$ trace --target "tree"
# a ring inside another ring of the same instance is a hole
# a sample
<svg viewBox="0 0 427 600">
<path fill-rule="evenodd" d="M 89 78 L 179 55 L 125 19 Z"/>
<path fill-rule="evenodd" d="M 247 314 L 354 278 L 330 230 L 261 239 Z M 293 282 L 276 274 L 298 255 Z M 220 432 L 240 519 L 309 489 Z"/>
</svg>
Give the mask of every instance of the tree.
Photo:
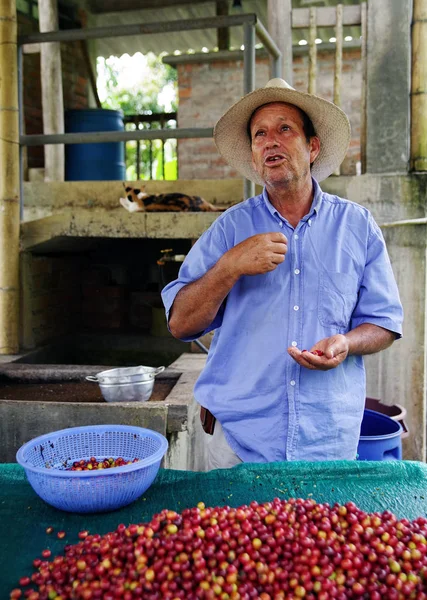
<svg viewBox="0 0 427 600">
<path fill-rule="evenodd" d="M 103 108 L 123 111 L 124 116 L 139 115 L 149 115 L 166 112 L 173 112 L 177 110 L 176 75 L 176 70 L 169 65 L 164 64 L 159 57 L 151 53 L 144 56 L 138 53 L 132 57 L 125 55 L 121 57 L 98 58 L 98 86 Z M 140 175 L 141 179 L 162 178 L 163 173 L 162 156 L 162 144 L 160 140 L 154 140 L 151 144 L 152 167 L 150 172 L 150 141 L 140 140 Z M 165 144 L 165 179 L 177 179 L 176 164 L 176 140 L 168 140 Z M 137 141 L 126 142 L 126 178 L 134 181 L 137 177 L 136 159 L 137 153 Z M 160 123 L 141 123 L 138 128 L 160 128 Z M 135 124 L 129 122 L 125 129 L 130 130 L 135 129 Z M 174 122 L 169 122 L 165 127 L 175 127 Z"/>
</svg>

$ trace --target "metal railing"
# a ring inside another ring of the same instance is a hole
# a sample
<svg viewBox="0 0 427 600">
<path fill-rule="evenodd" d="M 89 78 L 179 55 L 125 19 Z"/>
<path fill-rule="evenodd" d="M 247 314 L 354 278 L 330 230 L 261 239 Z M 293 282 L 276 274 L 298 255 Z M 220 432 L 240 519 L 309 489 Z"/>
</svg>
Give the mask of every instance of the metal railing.
<svg viewBox="0 0 427 600">
<path fill-rule="evenodd" d="M 20 130 L 20 162 L 21 184 L 23 176 L 23 158 L 22 147 L 55 144 L 70 144 L 114 142 L 134 140 L 175 139 L 213 137 L 213 128 L 186 128 L 113 132 L 70 133 L 43 135 L 23 135 L 23 45 L 56 42 L 65 42 L 146 34 L 153 34 L 204 29 L 217 29 L 230 27 L 243 26 L 244 42 L 244 94 L 253 91 L 255 86 L 255 36 L 261 42 L 273 58 L 273 77 L 281 77 L 281 52 L 255 14 L 244 14 L 184 20 L 180 20 L 158 23 L 144 23 L 103 27 L 55 31 L 42 33 L 40 32 L 18 37 L 18 71 Z M 253 183 L 245 179 L 244 188 L 245 198 L 254 195 L 255 187 Z"/>
<path fill-rule="evenodd" d="M 148 124 L 148 129 L 150 130 L 153 124 L 160 124 L 160 129 L 164 129 L 166 124 L 171 121 L 177 122 L 177 112 L 171 112 L 169 113 L 161 113 L 143 114 L 125 115 L 123 120 L 125 125 L 134 124 L 136 129 L 139 130 L 141 125 L 143 126 Z M 141 175 L 141 140 L 136 140 L 135 157 L 136 175 L 136 179 L 139 180 Z M 149 158 L 148 162 L 149 166 L 149 179 L 152 179 L 153 161 L 153 140 L 148 140 L 149 146 Z M 165 180 L 165 140 L 161 140 L 161 157 L 162 179 Z M 126 146 L 125 148 L 125 158 L 126 156 Z M 154 129 L 154 131 L 158 131 L 158 129 Z"/>
</svg>

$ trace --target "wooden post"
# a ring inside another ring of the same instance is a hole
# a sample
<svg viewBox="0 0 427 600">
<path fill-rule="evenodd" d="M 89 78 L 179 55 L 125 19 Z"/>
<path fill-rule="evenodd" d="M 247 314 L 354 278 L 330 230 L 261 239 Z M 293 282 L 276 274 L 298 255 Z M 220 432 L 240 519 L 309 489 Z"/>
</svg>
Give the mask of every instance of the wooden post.
<svg viewBox="0 0 427 600">
<path fill-rule="evenodd" d="M 293 77 L 292 35 L 292 11 L 291 0 L 268 0 L 267 10 L 268 12 L 268 32 L 278 47 L 282 54 L 282 78 L 292 85 Z M 272 59 L 270 62 L 270 77 L 272 77 Z"/>
<path fill-rule="evenodd" d="M 427 0 L 414 0 L 413 7 L 412 44 L 412 74 L 411 97 L 411 146 L 410 161 L 411 169 L 418 171 L 427 171 L 427 124 L 426 120 L 427 108 Z"/>
<path fill-rule="evenodd" d="M 312 6 L 309 10 L 309 55 L 309 66 L 308 89 L 308 93 L 312 94 L 316 94 L 316 79 L 317 57 L 317 49 L 315 41 L 317 32 L 316 19 L 316 8 Z"/>
<path fill-rule="evenodd" d="M 367 114 L 367 3 L 362 1 L 361 8 L 361 23 L 362 43 L 361 50 L 362 72 L 361 110 L 360 144 L 361 156 L 361 172 L 362 174 L 366 172 L 366 148 L 367 138 L 366 134 Z"/>
<path fill-rule="evenodd" d="M 230 43 L 230 39 L 229 28 L 221 28 L 217 30 L 218 50 L 229 50 Z M 216 16 L 228 16 L 228 2 L 221 0 L 219 1 L 217 0 L 216 5 Z"/>
<path fill-rule="evenodd" d="M 1 75 L 0 90 L 0 354 L 16 354 L 19 350 L 19 231 L 20 225 L 19 202 L 19 127 L 17 57 L 17 33 L 16 4 L 15 0 L 0 0 L 0 71 Z"/>
<path fill-rule="evenodd" d="M 333 102 L 339 107 L 341 107 L 341 91 L 342 69 L 343 38 L 343 4 L 338 4 L 336 8 L 336 24 L 335 29 L 336 41 L 335 58 L 334 79 Z M 334 175 L 340 176 L 340 166 L 334 171 Z"/>
<path fill-rule="evenodd" d="M 336 8 L 336 25 L 335 29 L 336 37 L 335 65 L 334 74 L 334 102 L 339 108 L 341 105 L 341 89 L 342 67 L 343 39 L 343 5 L 339 4 Z"/>
<path fill-rule="evenodd" d="M 64 113 L 62 79 L 60 43 L 55 42 L 41 44 L 41 80 L 44 134 L 64 133 Z M 64 181 L 64 145 L 46 145 L 44 149 L 45 153 L 45 181 Z M 58 16 L 56 0 L 38 0 L 40 32 L 54 31 L 58 29 Z"/>
</svg>

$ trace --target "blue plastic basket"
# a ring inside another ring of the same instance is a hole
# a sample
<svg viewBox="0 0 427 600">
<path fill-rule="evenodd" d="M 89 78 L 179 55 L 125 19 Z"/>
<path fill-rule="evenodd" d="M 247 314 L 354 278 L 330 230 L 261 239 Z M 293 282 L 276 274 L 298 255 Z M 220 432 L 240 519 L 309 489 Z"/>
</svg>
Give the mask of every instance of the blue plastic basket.
<svg viewBox="0 0 427 600">
<path fill-rule="evenodd" d="M 35 492 L 46 502 L 61 510 L 79 513 L 90 513 L 111 511 L 130 504 L 144 493 L 155 479 L 162 459 L 168 448 L 168 442 L 164 436 L 154 431 L 139 427 L 120 425 L 100 425 L 64 429 L 37 437 L 22 446 L 18 451 L 16 457 L 17 461 L 25 470 L 28 479 Z M 87 460 L 94 456 L 98 459 L 122 457 L 128 461 L 138 458 L 138 462 L 123 466 L 92 471 L 71 471 L 65 470 L 75 461 L 83 459 Z"/>
</svg>

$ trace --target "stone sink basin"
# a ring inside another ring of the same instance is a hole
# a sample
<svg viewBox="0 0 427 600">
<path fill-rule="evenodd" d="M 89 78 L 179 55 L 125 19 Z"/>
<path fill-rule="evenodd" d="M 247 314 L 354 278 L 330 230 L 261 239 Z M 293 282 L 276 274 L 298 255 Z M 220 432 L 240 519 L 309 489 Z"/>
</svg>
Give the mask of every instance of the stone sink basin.
<svg viewBox="0 0 427 600">
<path fill-rule="evenodd" d="M 85 381 L 85 377 L 112 367 L 103 365 L 45 365 L 10 363 L 0 365 L 0 462 L 15 462 L 16 451 L 24 443 L 42 434 L 69 427 L 102 424 L 128 424 L 152 429 L 167 436 L 169 447 L 162 466 L 169 468 L 192 470 L 205 470 L 203 438 L 204 434 L 198 419 L 198 407 L 193 398 L 193 386 L 205 362 L 205 355 L 183 354 L 162 373 L 156 377 L 153 393 L 149 401 L 142 403 L 108 403 L 103 399 L 98 385 Z"/>
</svg>

